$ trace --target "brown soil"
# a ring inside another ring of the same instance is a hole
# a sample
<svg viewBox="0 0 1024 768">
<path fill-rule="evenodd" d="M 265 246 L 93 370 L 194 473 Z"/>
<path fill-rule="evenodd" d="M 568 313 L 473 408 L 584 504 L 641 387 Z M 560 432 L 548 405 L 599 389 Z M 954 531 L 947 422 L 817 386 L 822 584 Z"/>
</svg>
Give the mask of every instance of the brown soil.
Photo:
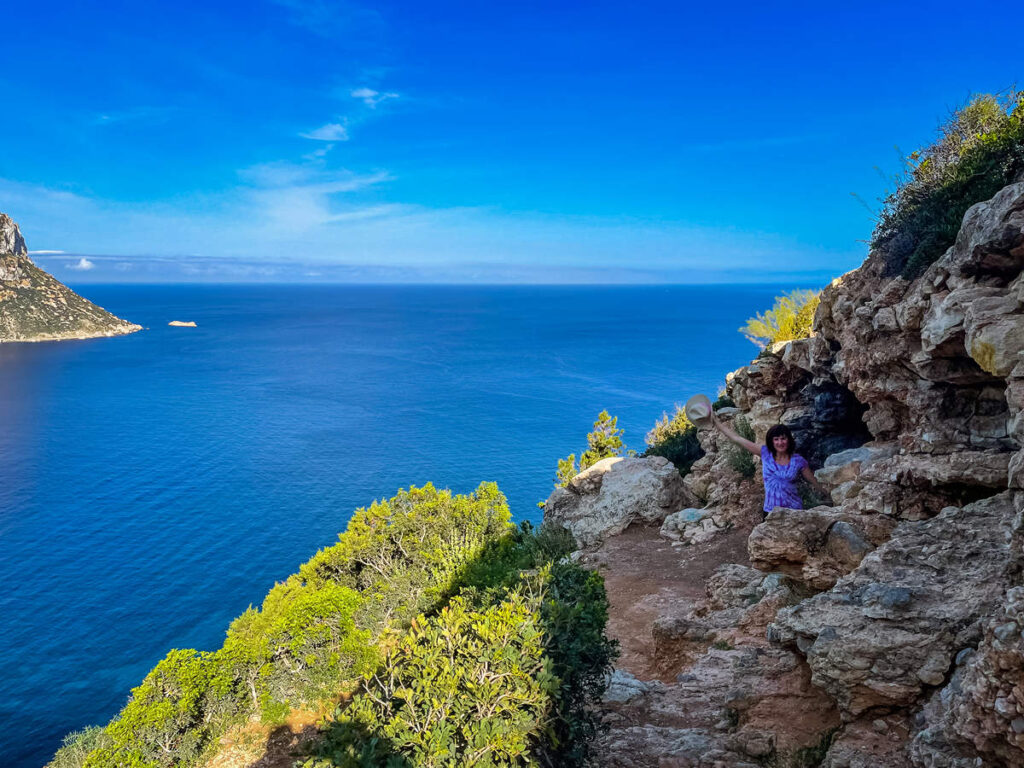
<svg viewBox="0 0 1024 768">
<path fill-rule="evenodd" d="M 321 711 L 292 710 L 283 724 L 274 726 L 256 722 L 251 722 L 231 730 L 221 740 L 221 747 L 216 756 L 208 763 L 206 768 L 292 768 L 297 758 L 307 753 L 321 736 L 316 724 L 334 709 L 333 705 Z"/>
<path fill-rule="evenodd" d="M 659 535 L 659 528 L 634 526 L 620 535 L 611 537 L 587 561 L 596 564 L 603 575 L 610 603 L 608 634 L 619 641 L 621 654 L 616 666 L 643 680 L 660 679 L 651 630 L 655 619 L 665 614 L 683 615 L 689 611 L 697 600 L 705 597 L 705 584 L 709 576 L 723 563 L 749 564 L 747 549 L 748 529 L 733 529 L 717 536 L 709 542 L 695 546 L 676 546 Z"/>
</svg>

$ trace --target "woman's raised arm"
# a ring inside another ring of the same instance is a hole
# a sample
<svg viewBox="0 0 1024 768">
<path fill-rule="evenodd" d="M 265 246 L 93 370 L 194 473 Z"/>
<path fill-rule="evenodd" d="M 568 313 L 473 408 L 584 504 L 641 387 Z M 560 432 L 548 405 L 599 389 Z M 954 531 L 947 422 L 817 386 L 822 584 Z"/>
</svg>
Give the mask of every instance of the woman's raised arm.
<svg viewBox="0 0 1024 768">
<path fill-rule="evenodd" d="M 712 422 L 717 429 L 731 441 L 743 448 L 755 456 L 760 456 L 760 446 L 741 436 L 730 427 L 721 422 L 717 415 L 712 413 Z"/>
</svg>

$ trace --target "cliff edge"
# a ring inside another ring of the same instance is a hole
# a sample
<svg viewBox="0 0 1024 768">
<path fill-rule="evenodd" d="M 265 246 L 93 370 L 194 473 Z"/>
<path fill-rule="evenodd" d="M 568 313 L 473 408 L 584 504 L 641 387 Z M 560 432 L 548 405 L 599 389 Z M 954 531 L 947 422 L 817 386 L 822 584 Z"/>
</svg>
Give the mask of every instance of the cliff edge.
<svg viewBox="0 0 1024 768">
<path fill-rule="evenodd" d="M 803 510 L 777 508 L 761 520 L 760 471 L 738 472 L 727 442 L 715 432 L 699 434 L 705 453 L 683 480 L 692 502 L 629 504 L 629 488 L 604 489 L 615 466 L 594 465 L 548 499 L 546 520 L 571 530 L 583 549 L 575 557 L 604 572 L 611 606 L 609 628 L 624 650 L 607 696 L 600 764 L 622 768 L 811 768 L 1009 768 L 1024 765 L 1024 182 L 1018 181 L 967 210 L 954 244 L 914 280 L 894 274 L 885 248 L 874 249 L 860 268 L 836 280 L 823 293 L 810 338 L 778 344 L 727 378 L 727 392 L 736 407 L 718 410 L 723 422 L 744 416 L 762 441 L 771 424 L 786 423 L 832 497 L 827 504 Z M 651 485 L 663 471 L 660 458 L 630 470 Z M 659 485 L 646 501 L 670 498 Z M 614 489 L 616 505 L 601 499 Z"/>
<path fill-rule="evenodd" d="M 26 244 L 17 224 L 6 214 L 0 213 L 0 342 L 20 342 L 91 338 L 126 334 L 140 330 L 141 326 L 120 319 L 75 293 L 46 272 L 36 266 L 29 258 Z"/>
</svg>

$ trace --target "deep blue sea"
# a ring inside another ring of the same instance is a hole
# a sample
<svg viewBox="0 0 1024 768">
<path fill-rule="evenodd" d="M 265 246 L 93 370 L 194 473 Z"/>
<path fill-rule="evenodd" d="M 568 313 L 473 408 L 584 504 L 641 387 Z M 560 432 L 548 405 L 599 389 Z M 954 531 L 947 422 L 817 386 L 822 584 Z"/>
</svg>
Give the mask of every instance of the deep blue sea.
<svg viewBox="0 0 1024 768">
<path fill-rule="evenodd" d="M 427 481 L 465 493 L 486 479 L 498 482 L 518 519 L 539 519 L 537 504 L 551 491 L 556 459 L 585 448 L 585 436 L 601 408 L 618 416 L 628 446 L 642 449 L 644 434 L 663 412 L 700 390 L 714 397 L 727 372 L 749 361 L 757 350 L 735 330 L 756 311 L 769 308 L 779 286 L 654 287 L 82 286 L 83 295 L 147 329 L 123 338 L 0 346 L 0 766 L 39 767 L 51 757 L 66 732 L 106 722 L 125 704 L 130 690 L 171 647 L 217 648 L 230 621 L 342 532 L 353 509 Z M 167 327 L 170 320 L 196 321 L 198 328 Z"/>
</svg>

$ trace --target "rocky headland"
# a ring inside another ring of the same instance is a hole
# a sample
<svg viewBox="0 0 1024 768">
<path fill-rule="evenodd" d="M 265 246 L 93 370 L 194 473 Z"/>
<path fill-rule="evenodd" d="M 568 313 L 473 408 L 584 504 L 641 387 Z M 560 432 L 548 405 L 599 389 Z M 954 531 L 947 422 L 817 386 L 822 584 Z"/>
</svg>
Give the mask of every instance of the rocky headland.
<svg viewBox="0 0 1024 768">
<path fill-rule="evenodd" d="M 967 211 L 954 245 L 915 280 L 899 276 L 882 248 L 823 292 L 811 338 L 776 345 L 727 378 L 727 392 L 737 407 L 718 410 L 726 422 L 743 414 L 761 439 L 770 424 L 787 423 L 831 495 L 831 504 L 803 510 L 776 509 L 761 521 L 761 480 L 738 472 L 720 435 L 700 433 L 704 455 L 682 479 L 663 458 L 605 458 L 553 493 L 545 508 L 546 521 L 568 528 L 582 547 L 573 557 L 604 573 L 611 606 L 609 629 L 623 650 L 606 698 L 600 764 L 628 768 L 733 768 L 817 766 L 828 768 L 959 768 L 1024 766 L 1024 274 L 1024 182 L 1012 184 Z"/>
<path fill-rule="evenodd" d="M 17 224 L 8 215 L 0 213 L 0 343 L 18 341 L 22 342 L 79 339 L 127 334 L 140 330 L 141 326 L 122 320 L 78 295 L 32 262 L 28 255 L 26 244 Z"/>
</svg>

